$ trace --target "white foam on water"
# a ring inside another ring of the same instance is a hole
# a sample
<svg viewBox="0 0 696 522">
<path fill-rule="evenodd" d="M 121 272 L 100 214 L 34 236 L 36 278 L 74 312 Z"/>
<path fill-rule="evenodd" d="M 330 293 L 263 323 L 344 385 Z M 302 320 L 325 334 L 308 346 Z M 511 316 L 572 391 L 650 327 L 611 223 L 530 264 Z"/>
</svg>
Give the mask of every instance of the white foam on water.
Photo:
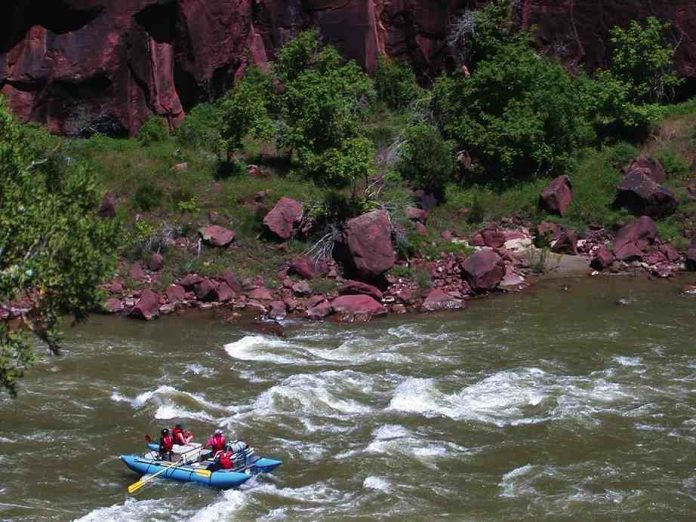
<svg viewBox="0 0 696 522">
<path fill-rule="evenodd" d="M 366 404 L 350 398 L 344 398 L 346 393 L 363 394 L 369 394 L 374 387 L 374 379 L 370 376 L 349 370 L 321 372 L 317 374 L 300 374 L 291 376 L 259 395 L 254 404 L 253 410 L 255 414 L 276 413 L 327 416 L 331 417 L 372 413 L 373 408 Z"/>
<path fill-rule="evenodd" d="M 237 490 L 228 490 L 221 493 L 221 498 L 213 503 L 201 509 L 188 519 L 189 522 L 215 522 L 223 520 L 233 520 L 246 503 L 248 499 L 247 493 Z"/>
<path fill-rule="evenodd" d="M 368 489 L 376 490 L 384 492 L 388 492 L 392 489 L 391 485 L 388 480 L 381 477 L 375 476 L 369 476 L 364 479 L 363 484 L 363 488 Z"/>
<path fill-rule="evenodd" d="M 207 377 L 215 374 L 215 370 L 211 368 L 208 368 L 198 363 L 191 364 L 186 364 L 184 373 L 191 373 L 198 376 L 202 376 Z"/>
<path fill-rule="evenodd" d="M 613 356 L 613 360 L 622 366 L 626 366 L 630 367 L 642 365 L 642 359 L 643 358 L 639 357 L 617 356 Z"/>
<path fill-rule="evenodd" d="M 159 515 L 163 516 L 168 515 L 171 511 L 171 507 L 166 504 L 164 500 L 137 500 L 133 498 L 129 498 L 122 504 L 117 504 L 107 507 L 98 508 L 80 518 L 74 520 L 77 522 L 139 522 L 143 520 L 152 519 Z"/>
<path fill-rule="evenodd" d="M 278 364 L 292 364 L 301 361 L 302 358 L 292 356 L 290 349 L 294 346 L 290 343 L 281 339 L 260 335 L 248 335 L 234 342 L 224 345 L 224 349 L 229 356 L 237 360 L 263 362 L 268 362 Z"/>
<path fill-rule="evenodd" d="M 568 376 L 551 374 L 537 368 L 522 368 L 497 372 L 455 393 L 442 393 L 435 379 L 407 378 L 396 387 L 389 405 L 389 409 L 407 413 L 414 413 L 428 417 L 443 416 L 458 420 L 466 420 L 487 423 L 501 427 L 544 422 L 549 420 L 573 417 L 588 417 L 597 412 L 617 412 L 626 416 L 635 415 L 636 409 L 644 399 L 627 385 L 609 381 L 615 369 L 611 368 L 584 376 Z"/>
<path fill-rule="evenodd" d="M 158 407 L 153 417 L 158 420 L 185 419 L 196 420 L 204 422 L 215 422 L 216 419 L 211 415 L 205 412 L 192 412 L 185 409 L 177 407 L 173 405 L 163 405 Z"/>
<path fill-rule="evenodd" d="M 500 497 L 513 498 L 525 494 L 535 494 L 536 491 L 531 484 L 535 477 L 535 474 L 531 473 L 535 470 L 535 466 L 528 464 L 514 469 L 503 475 L 499 486 L 502 490 Z"/>
</svg>

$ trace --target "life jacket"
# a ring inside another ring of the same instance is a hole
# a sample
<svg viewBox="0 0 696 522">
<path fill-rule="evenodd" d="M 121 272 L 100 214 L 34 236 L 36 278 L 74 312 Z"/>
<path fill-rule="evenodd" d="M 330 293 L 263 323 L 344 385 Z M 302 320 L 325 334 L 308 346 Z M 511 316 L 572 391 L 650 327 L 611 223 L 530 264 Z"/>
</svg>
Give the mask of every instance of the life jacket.
<svg viewBox="0 0 696 522">
<path fill-rule="evenodd" d="M 167 435 L 160 438 L 160 442 L 159 449 L 160 453 L 167 452 L 171 452 L 173 448 L 174 442 L 172 435 Z"/>
<path fill-rule="evenodd" d="M 211 439 L 212 442 L 211 447 L 213 453 L 224 450 L 225 445 L 226 441 L 224 435 L 220 434 L 221 435 L 214 435 Z"/>
<path fill-rule="evenodd" d="M 232 452 L 228 452 L 222 451 L 219 456 L 219 463 L 221 468 L 224 469 L 231 469 L 232 467 L 232 462 L 231 458 L 232 456 Z"/>
<path fill-rule="evenodd" d="M 177 428 L 176 427 L 172 429 L 172 434 L 174 443 L 177 444 L 182 445 L 186 445 L 186 442 L 183 429 Z"/>
</svg>

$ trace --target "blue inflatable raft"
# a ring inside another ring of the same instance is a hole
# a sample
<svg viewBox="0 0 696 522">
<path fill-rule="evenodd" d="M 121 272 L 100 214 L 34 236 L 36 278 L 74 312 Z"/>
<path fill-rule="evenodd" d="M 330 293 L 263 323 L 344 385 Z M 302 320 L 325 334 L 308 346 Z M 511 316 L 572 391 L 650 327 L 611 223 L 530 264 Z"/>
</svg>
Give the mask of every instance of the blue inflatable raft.
<svg viewBox="0 0 696 522">
<path fill-rule="evenodd" d="M 157 443 L 151 443 L 147 446 L 153 451 L 144 456 L 130 455 L 121 455 L 121 460 L 132 470 L 142 475 L 151 475 L 166 469 L 157 478 L 165 478 L 183 482 L 193 482 L 220 489 L 226 489 L 238 487 L 254 475 L 262 473 L 269 473 L 281 465 L 282 461 L 255 456 L 252 449 L 248 448 L 233 458 L 233 469 L 213 471 L 208 477 L 195 471 L 206 468 L 206 461 L 182 465 L 154 458 L 158 447 Z"/>
</svg>

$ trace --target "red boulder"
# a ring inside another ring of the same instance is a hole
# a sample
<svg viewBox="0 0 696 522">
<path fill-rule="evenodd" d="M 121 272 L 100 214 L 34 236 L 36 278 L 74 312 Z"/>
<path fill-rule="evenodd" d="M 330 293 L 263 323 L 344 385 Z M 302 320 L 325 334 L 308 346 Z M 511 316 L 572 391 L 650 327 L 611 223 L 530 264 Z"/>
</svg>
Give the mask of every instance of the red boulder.
<svg viewBox="0 0 696 522">
<path fill-rule="evenodd" d="M 104 307 L 105 311 L 109 313 L 118 313 L 123 311 L 124 307 L 123 303 L 120 299 L 116 298 L 110 298 L 105 302 Z"/>
<path fill-rule="evenodd" d="M 282 197 L 276 204 L 272 210 L 264 217 L 263 224 L 267 231 L 276 238 L 282 240 L 288 240 L 293 236 L 302 219 L 303 212 L 302 208 L 302 204 L 295 200 L 287 197 Z"/>
<path fill-rule="evenodd" d="M 613 250 L 617 259 L 624 261 L 629 261 L 641 258 L 647 247 L 653 244 L 657 235 L 657 230 L 654 222 L 649 216 L 642 216 L 633 223 L 623 226 L 617 233 L 614 241 Z"/>
<path fill-rule="evenodd" d="M 377 301 L 381 301 L 383 297 L 383 292 L 376 287 L 362 282 L 351 280 L 345 280 L 339 289 L 339 294 L 344 295 L 368 295 L 372 297 Z"/>
<path fill-rule="evenodd" d="M 504 244 L 506 240 L 505 233 L 496 227 L 488 227 L 481 231 L 480 234 L 484 245 L 493 248 L 501 248 Z"/>
<path fill-rule="evenodd" d="M 213 302 L 218 301 L 218 293 L 217 291 L 218 285 L 216 281 L 209 279 L 204 279 L 196 285 L 195 290 L 196 296 L 199 301 L 206 302 Z"/>
<path fill-rule="evenodd" d="M 462 272 L 472 288 L 477 291 L 489 291 L 495 289 L 505 275 L 505 267 L 503 259 L 493 250 L 481 250 L 468 257 L 462 264 Z"/>
<path fill-rule="evenodd" d="M 163 256 L 159 253 L 153 253 L 148 262 L 148 267 L 151 271 L 155 272 L 160 270 L 163 266 L 164 260 Z"/>
<path fill-rule="evenodd" d="M 601 271 L 611 266 L 614 260 L 614 256 L 612 252 L 605 246 L 601 244 L 594 253 L 590 265 L 594 270 Z"/>
<path fill-rule="evenodd" d="M 218 225 L 210 225 L 200 229 L 199 232 L 204 242 L 205 242 L 210 246 L 223 248 L 229 246 L 234 241 L 235 235 L 234 231 Z"/>
<path fill-rule="evenodd" d="M 323 261 L 314 261 L 311 257 L 302 255 L 295 258 L 288 264 L 288 272 L 291 274 L 295 274 L 305 279 L 312 279 L 315 277 L 325 275 L 328 271 L 327 264 Z"/>
<path fill-rule="evenodd" d="M 183 286 L 176 284 L 170 284 L 165 291 L 166 298 L 169 303 L 175 303 L 186 300 L 186 291 Z"/>
<path fill-rule="evenodd" d="M 456 310 L 465 307 L 466 302 L 456 298 L 439 288 L 435 288 L 431 290 L 421 306 L 421 312 L 431 312 L 443 310 Z"/>
<path fill-rule="evenodd" d="M 654 182 L 660 184 L 666 182 L 666 174 L 663 166 L 658 160 L 646 155 L 640 155 L 629 163 L 624 169 L 624 173 L 628 174 L 636 171 L 646 175 Z"/>
<path fill-rule="evenodd" d="M 368 295 L 344 295 L 336 298 L 331 302 L 332 310 L 339 316 L 339 320 L 344 322 L 367 321 L 373 317 L 386 314 L 387 310 L 384 306 Z"/>
<path fill-rule="evenodd" d="M 577 255 L 577 244 L 578 240 L 577 235 L 574 230 L 569 230 L 562 232 L 558 239 L 553 244 L 551 248 L 552 252 L 560 254 Z"/>
<path fill-rule="evenodd" d="M 656 219 L 666 217 L 674 213 L 678 205 L 678 200 L 672 192 L 653 181 L 649 176 L 638 170 L 634 170 L 628 173 L 621 182 L 618 187 L 617 203 L 625 208 L 634 215 L 646 215 Z"/>
<path fill-rule="evenodd" d="M 146 320 L 152 320 L 159 316 L 160 297 L 157 293 L 149 289 L 145 289 L 141 294 L 139 299 L 129 314 L 134 317 Z"/>
<path fill-rule="evenodd" d="M 540 207 L 545 210 L 556 215 L 563 216 L 565 212 L 572 202 L 572 185 L 567 175 L 563 175 L 554 179 L 542 192 L 540 196 L 539 203 Z"/>
<path fill-rule="evenodd" d="M 286 304 L 282 301 L 272 301 L 269 305 L 268 317 L 274 320 L 281 321 L 287 317 L 287 309 Z"/>
<path fill-rule="evenodd" d="M 327 299 L 323 299 L 318 302 L 307 308 L 306 315 L 308 318 L 316 320 L 323 319 L 332 313 L 332 308 L 331 304 Z"/>
<path fill-rule="evenodd" d="M 378 277 L 394 266 L 396 258 L 392 243 L 392 233 L 391 224 L 387 213 L 381 209 L 360 216 L 347 221 L 343 235 L 344 257 L 349 270 L 355 273 L 359 278 L 368 280 Z"/>
</svg>

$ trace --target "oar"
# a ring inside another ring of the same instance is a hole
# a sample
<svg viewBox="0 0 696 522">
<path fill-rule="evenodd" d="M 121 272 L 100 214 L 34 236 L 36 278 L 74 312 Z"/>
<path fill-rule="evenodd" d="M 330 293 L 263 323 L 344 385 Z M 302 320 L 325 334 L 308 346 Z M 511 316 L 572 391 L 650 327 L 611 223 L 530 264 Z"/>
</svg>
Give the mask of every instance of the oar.
<svg viewBox="0 0 696 522">
<path fill-rule="evenodd" d="M 146 475 L 128 487 L 128 493 L 133 494 L 159 475 L 170 469 L 174 469 L 181 468 L 186 465 L 186 460 L 183 456 L 198 450 L 198 448 L 182 455 L 182 464 L 161 464 L 164 468 L 151 475 Z M 212 471 L 201 469 L 191 469 L 195 473 L 207 477 L 212 475 Z"/>
</svg>

